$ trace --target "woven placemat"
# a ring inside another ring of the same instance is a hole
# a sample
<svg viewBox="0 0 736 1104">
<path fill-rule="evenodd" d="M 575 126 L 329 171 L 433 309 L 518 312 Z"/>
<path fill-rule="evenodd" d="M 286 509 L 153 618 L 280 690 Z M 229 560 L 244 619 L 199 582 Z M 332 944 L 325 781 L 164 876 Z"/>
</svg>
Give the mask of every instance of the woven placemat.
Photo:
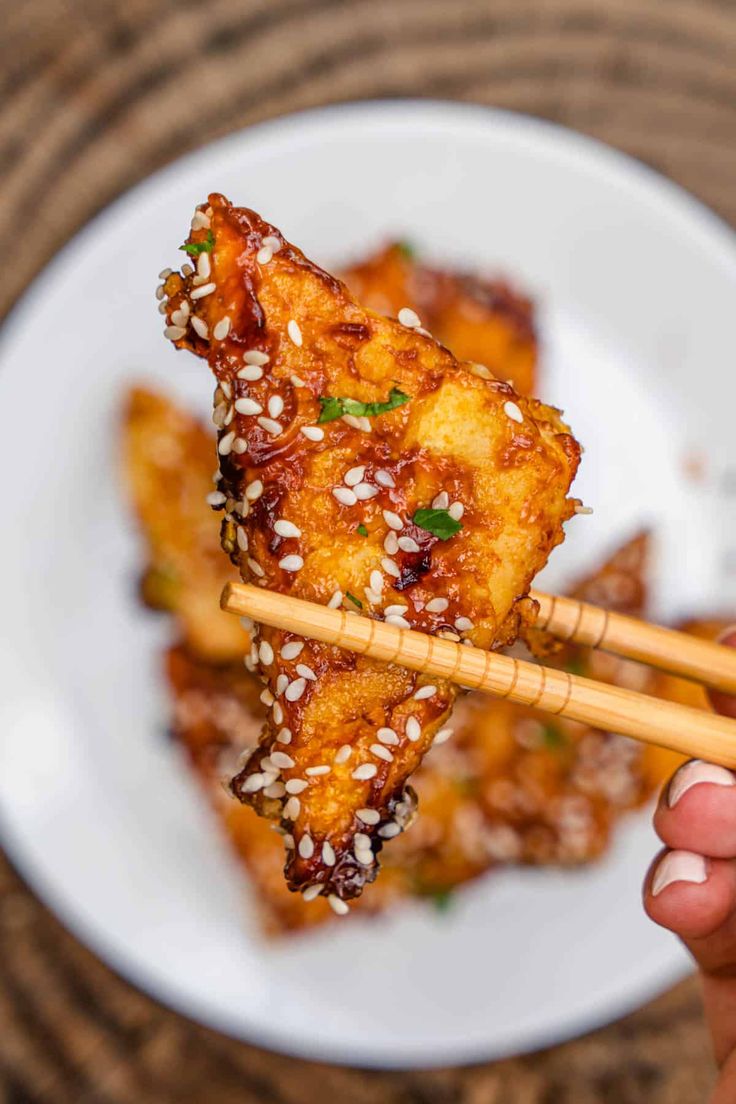
<svg viewBox="0 0 736 1104">
<path fill-rule="evenodd" d="M 415 95 L 475 101 L 538 114 L 600 138 L 663 170 L 736 224 L 736 6 L 725 0 L 446 0 L 21 0 L 0 0 L 0 242 L 3 258 L 0 311 L 6 311 L 57 249 L 114 196 L 181 152 L 254 121 L 341 99 Z M 234 1103 L 301 1104 L 328 1100 L 365 1104 L 702 1104 L 713 1074 L 695 984 L 692 980 L 613 1027 L 542 1054 L 473 1069 L 403 1074 L 350 1071 L 278 1057 L 205 1030 L 162 1008 L 118 978 L 64 931 L 4 861 L 0 860 L 0 1104 Z"/>
</svg>

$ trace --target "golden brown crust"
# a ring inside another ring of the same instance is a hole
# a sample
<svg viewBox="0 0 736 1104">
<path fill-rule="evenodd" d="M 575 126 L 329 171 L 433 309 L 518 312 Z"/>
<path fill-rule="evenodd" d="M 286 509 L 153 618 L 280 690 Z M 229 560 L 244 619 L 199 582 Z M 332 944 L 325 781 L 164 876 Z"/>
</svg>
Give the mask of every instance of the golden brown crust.
<svg viewBox="0 0 736 1104">
<path fill-rule="evenodd" d="M 537 343 L 531 302 L 511 287 L 507 282 L 425 264 L 404 243 L 394 242 L 347 269 L 342 276 L 357 300 L 367 307 L 380 313 L 395 317 L 402 307 L 408 306 L 418 313 L 424 326 L 460 360 L 478 362 L 485 365 L 498 377 L 509 381 L 521 395 L 531 395 L 534 390 L 537 361 Z"/>
<path fill-rule="evenodd" d="M 506 642 L 515 636 L 530 582 L 562 537 L 562 524 L 575 510 L 566 496 L 579 461 L 579 447 L 554 409 L 516 394 L 511 387 L 463 363 L 415 327 L 381 317 L 357 305 L 345 286 L 315 266 L 254 213 L 213 194 L 197 216 L 191 244 L 215 240 L 199 276 L 173 274 L 165 281 L 171 340 L 207 359 L 219 383 L 214 398 L 222 473 L 223 543 L 246 580 L 313 600 L 359 602 L 373 616 L 399 616 L 426 632 L 451 632 L 486 648 Z M 235 793 L 288 830 L 286 877 L 294 888 L 318 884 L 330 896 L 354 898 L 375 875 L 377 850 L 413 815 L 413 801 L 405 785 L 447 717 L 456 688 L 439 682 L 428 696 L 414 696 L 426 679 L 309 641 L 292 658 L 289 634 L 263 628 L 251 660 L 267 681 L 268 720 L 258 750 L 233 782 Z M 415 512 L 435 502 L 440 494 L 463 509 L 461 531 L 443 541 L 414 522 Z M 348 415 L 319 425 L 322 398 L 384 404 L 396 392 L 409 398 L 386 413 Z M 261 373 L 253 372 L 253 352 L 269 358 Z"/>
</svg>

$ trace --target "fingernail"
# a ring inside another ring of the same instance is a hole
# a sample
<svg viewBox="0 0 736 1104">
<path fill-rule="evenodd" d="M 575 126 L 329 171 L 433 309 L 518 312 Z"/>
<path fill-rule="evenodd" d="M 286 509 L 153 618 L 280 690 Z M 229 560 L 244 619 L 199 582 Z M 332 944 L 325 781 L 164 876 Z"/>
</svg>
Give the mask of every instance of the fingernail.
<svg viewBox="0 0 736 1104">
<path fill-rule="evenodd" d="M 732 786 L 736 783 L 736 779 L 732 772 L 723 767 L 699 760 L 692 760 L 681 767 L 674 776 L 670 784 L 667 797 L 668 807 L 673 808 L 686 792 L 692 787 L 700 783 L 710 783 L 723 786 Z"/>
<path fill-rule="evenodd" d="M 663 858 L 657 868 L 652 879 L 651 886 L 652 896 L 656 896 L 671 884 L 676 882 L 703 883 L 707 878 L 706 860 L 703 856 L 689 851 L 678 850 L 668 852 Z"/>
</svg>

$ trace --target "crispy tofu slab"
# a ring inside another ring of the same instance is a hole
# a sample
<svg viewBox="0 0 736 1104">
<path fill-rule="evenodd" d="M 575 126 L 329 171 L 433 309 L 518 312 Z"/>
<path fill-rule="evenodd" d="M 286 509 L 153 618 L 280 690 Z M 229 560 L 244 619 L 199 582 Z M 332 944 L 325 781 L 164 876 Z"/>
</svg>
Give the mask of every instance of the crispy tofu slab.
<svg viewBox="0 0 736 1104">
<path fill-rule="evenodd" d="M 556 410 L 520 395 L 481 365 L 461 363 L 424 331 L 411 310 L 391 320 L 359 306 L 344 284 L 318 268 L 258 215 L 215 194 L 195 214 L 187 247 L 197 261 L 164 278 L 168 339 L 207 360 L 216 378 L 214 407 L 221 475 L 210 504 L 223 512 L 221 543 L 247 582 L 489 648 L 508 644 L 534 609 L 525 595 L 578 504 L 567 496 L 581 450 Z M 250 665 L 264 678 L 268 718 L 258 746 L 232 782 L 234 794 L 280 824 L 286 846 L 286 877 L 291 887 L 325 895 L 338 913 L 375 877 L 377 853 L 412 820 L 415 799 L 406 782 L 444 726 L 457 690 L 448 683 L 434 683 L 396 666 L 380 664 L 272 629 L 255 627 Z"/>
<path fill-rule="evenodd" d="M 461 360 L 478 362 L 486 366 L 499 378 L 508 380 L 520 394 L 531 395 L 534 389 L 537 365 L 537 343 L 531 302 L 503 280 L 484 278 L 475 274 L 432 266 L 422 262 L 411 247 L 401 242 L 394 242 L 344 271 L 343 278 L 359 302 L 379 313 L 396 316 L 402 307 L 408 306 L 416 311 L 427 328 Z"/>
</svg>

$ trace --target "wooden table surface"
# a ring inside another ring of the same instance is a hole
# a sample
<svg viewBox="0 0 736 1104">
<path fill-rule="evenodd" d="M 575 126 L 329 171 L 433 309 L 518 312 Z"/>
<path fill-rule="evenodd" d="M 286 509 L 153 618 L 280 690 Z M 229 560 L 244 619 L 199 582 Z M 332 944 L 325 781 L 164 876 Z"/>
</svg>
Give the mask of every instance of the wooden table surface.
<svg viewBox="0 0 736 1104">
<path fill-rule="evenodd" d="M 0 0 L 0 244 L 4 260 L 0 307 L 4 313 L 58 248 L 91 216 L 119 193 L 180 153 L 239 127 L 290 111 L 343 99 L 414 95 L 474 101 L 537 114 L 564 123 L 634 154 L 679 181 L 731 222 L 736 222 L 736 6 L 729 0 L 376 0 Z M 162 1008 L 113 974 L 66 932 L 0 857 L 0 1104 L 236 1104 L 308 1104 L 329 1100 L 344 1104 L 702 1104 L 713 1074 L 694 980 L 690 981 L 620 1023 L 551 1051 L 491 1065 L 426 1073 L 357 1072 L 278 1057 L 207 1031 Z"/>
</svg>

